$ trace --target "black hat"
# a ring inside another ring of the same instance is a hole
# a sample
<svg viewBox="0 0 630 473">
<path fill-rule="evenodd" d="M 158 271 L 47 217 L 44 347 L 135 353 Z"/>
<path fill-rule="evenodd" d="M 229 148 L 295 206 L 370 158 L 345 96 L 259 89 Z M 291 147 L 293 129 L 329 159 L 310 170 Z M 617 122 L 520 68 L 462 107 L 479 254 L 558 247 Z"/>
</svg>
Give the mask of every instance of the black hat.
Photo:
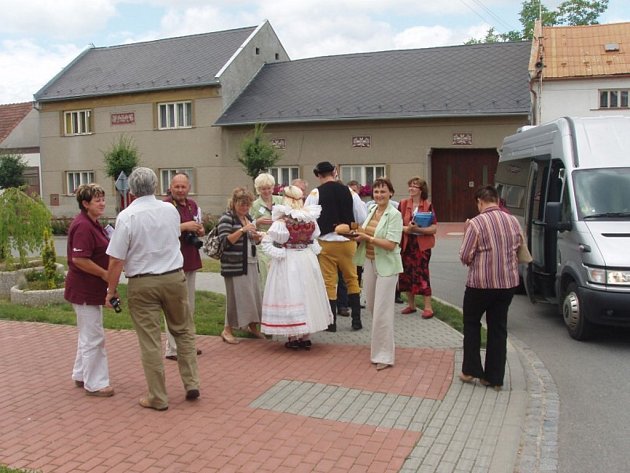
<svg viewBox="0 0 630 473">
<path fill-rule="evenodd" d="M 313 171 L 315 175 L 315 176 L 319 176 L 319 174 L 328 173 L 334 172 L 335 168 L 333 164 L 327 161 L 325 161 L 317 164 Z"/>
</svg>

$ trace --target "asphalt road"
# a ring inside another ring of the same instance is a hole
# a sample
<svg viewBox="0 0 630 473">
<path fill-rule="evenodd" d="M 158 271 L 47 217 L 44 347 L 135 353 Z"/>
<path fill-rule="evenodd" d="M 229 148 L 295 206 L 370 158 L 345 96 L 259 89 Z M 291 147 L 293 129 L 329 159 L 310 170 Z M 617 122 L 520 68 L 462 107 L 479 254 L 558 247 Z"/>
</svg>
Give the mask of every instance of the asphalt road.
<svg viewBox="0 0 630 473">
<path fill-rule="evenodd" d="M 586 342 L 578 342 L 569 337 L 561 317 L 553 306 L 545 305 L 532 305 L 525 295 L 517 295 L 512 303 L 509 316 L 508 329 L 510 335 L 516 337 L 534 351 L 542 361 L 554 380 L 560 397 L 559 446 L 559 473 L 630 472 L 630 382 L 630 330 L 602 328 L 593 340 Z M 440 240 L 433 251 L 430 268 L 432 285 L 435 296 L 457 306 L 461 307 L 467 269 L 460 264 L 457 256 L 461 238 L 445 238 Z"/>
</svg>

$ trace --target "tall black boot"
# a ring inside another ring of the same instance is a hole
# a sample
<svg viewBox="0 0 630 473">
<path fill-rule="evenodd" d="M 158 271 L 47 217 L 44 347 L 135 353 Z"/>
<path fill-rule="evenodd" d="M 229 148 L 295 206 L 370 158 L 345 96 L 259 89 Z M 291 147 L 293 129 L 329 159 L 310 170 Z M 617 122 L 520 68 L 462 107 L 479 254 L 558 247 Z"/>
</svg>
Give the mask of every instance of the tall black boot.
<svg viewBox="0 0 630 473">
<path fill-rule="evenodd" d="M 361 317 L 360 296 L 359 292 L 354 294 L 349 294 L 348 297 L 349 305 L 351 309 L 351 313 L 352 321 L 351 325 L 353 330 L 358 330 L 362 329 Z"/>
<path fill-rule="evenodd" d="M 337 312 L 337 301 L 335 300 L 329 300 L 330 306 L 334 319 L 333 323 L 329 325 L 326 331 L 331 332 L 336 332 L 337 330 L 336 324 Z"/>
</svg>

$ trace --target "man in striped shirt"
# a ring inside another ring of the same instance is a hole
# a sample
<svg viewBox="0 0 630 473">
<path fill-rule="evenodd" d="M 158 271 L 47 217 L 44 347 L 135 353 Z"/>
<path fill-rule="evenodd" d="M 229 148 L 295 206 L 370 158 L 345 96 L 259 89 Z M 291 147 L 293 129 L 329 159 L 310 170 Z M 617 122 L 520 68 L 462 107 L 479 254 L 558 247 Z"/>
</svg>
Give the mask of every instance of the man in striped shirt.
<svg viewBox="0 0 630 473">
<path fill-rule="evenodd" d="M 468 221 L 459 254 L 461 262 L 469 267 L 463 306 L 464 332 L 464 354 L 460 379 L 464 382 L 473 382 L 475 378 L 479 378 L 482 385 L 500 390 L 504 380 L 507 348 L 507 319 L 508 309 L 519 281 L 517 251 L 522 239 L 519 223 L 515 217 L 499 208 L 499 195 L 493 186 L 483 186 L 475 194 L 479 215 Z M 480 321 L 485 311 L 488 331 L 485 367 L 482 367 L 480 352 Z"/>
</svg>

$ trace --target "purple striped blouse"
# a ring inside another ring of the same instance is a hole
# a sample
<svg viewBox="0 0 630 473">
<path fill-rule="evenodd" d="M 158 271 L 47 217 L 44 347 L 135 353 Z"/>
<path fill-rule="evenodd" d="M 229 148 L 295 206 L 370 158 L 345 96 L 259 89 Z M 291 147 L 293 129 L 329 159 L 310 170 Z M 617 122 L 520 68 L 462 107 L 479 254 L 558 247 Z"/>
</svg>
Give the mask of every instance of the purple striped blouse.
<svg viewBox="0 0 630 473">
<path fill-rule="evenodd" d="M 516 287 L 519 283 L 517 250 L 522 240 L 520 226 L 515 217 L 503 211 L 498 206 L 487 208 L 477 216 L 470 220 L 467 224 L 459 254 L 461 262 L 469 267 L 466 287 L 485 289 L 499 289 Z"/>
</svg>

